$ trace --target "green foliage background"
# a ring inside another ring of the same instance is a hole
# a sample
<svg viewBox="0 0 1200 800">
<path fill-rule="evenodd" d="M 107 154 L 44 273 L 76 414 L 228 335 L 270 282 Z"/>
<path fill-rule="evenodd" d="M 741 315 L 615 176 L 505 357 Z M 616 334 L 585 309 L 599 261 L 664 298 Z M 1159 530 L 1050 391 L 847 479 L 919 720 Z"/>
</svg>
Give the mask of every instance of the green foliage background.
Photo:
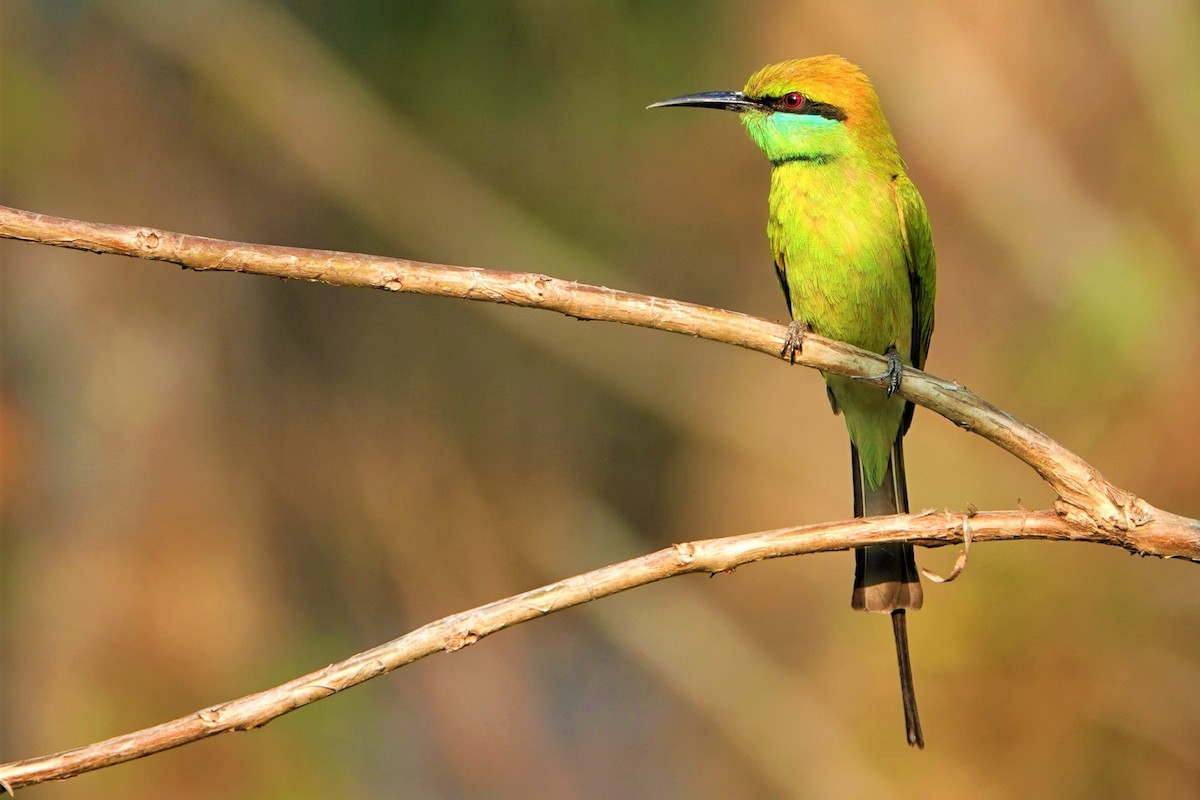
<svg viewBox="0 0 1200 800">
<path fill-rule="evenodd" d="M 1200 517 L 1200 143 L 1200 9 L 1188 2 L 794 3 L 636 2 L 253 2 L 249 0 L 10 0 L 0 7 L 0 193 L 3 203 L 42 212 L 240 239 L 536 271 L 784 318 L 764 236 L 768 166 L 730 117 L 642 110 L 647 102 L 689 91 L 736 88 L 764 62 L 839 51 L 873 75 L 912 173 L 931 210 L 941 267 L 937 329 L 928 366 L 1045 430 L 1153 504 Z M 274 684 L 453 612 L 672 542 L 847 517 L 851 503 L 843 423 L 829 415 L 818 375 L 710 343 L 506 308 L 175 270 L 168 266 L 2 242 L 0 246 L 2 582 L 0 759 L 20 758 L 105 738 Z M 981 545 L 960 582 L 927 590 L 927 607 L 910 624 L 928 751 L 905 748 L 888 625 L 848 610 L 852 559 L 839 553 L 753 565 L 726 576 L 675 580 L 528 624 L 285 717 L 256 734 L 229 736 L 31 792 L 40 798 L 343 797 L 1185 797 L 1200 785 L 1200 595 L 1196 568 L 1082 545 Z M 1041 508 L 1053 500 L 1030 469 L 931 414 L 920 411 L 907 447 L 913 507 Z M 918 560 L 944 571 L 954 554 L 931 550 Z"/>
</svg>

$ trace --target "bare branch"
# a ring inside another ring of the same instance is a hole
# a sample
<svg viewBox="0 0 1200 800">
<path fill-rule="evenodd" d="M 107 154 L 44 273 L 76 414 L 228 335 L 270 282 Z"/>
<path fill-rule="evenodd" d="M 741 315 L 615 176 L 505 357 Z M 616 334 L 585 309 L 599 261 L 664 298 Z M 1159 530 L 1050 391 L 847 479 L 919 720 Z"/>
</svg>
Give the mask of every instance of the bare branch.
<svg viewBox="0 0 1200 800">
<path fill-rule="evenodd" d="M 630 560 L 614 564 L 437 620 L 394 640 L 270 689 L 192 713 L 166 723 L 68 751 L 0 765 L 0 785 L 13 789 L 45 781 L 63 779 L 166 750 L 221 733 L 255 729 L 291 711 L 438 652 L 451 653 L 505 628 L 632 588 L 687 573 L 719 574 L 753 562 L 785 556 L 849 549 L 866 544 L 905 541 L 934 546 L 962 542 L 965 514 L 927 512 L 915 515 L 879 517 L 785 529 L 679 544 Z M 973 541 L 1028 539 L 1091 541 L 1143 552 L 1158 543 L 1142 541 L 1140 530 L 1122 538 L 1087 526 L 1079 526 L 1050 511 L 1027 512 L 982 512 L 969 517 Z"/>
<path fill-rule="evenodd" d="M 453 652 L 499 630 L 565 608 L 676 575 L 693 572 L 719 573 L 757 560 L 897 541 L 937 546 L 962 541 L 964 515 L 929 513 L 824 524 L 682 544 L 568 579 L 433 622 L 398 639 L 272 689 L 200 711 L 164 724 L 62 753 L 0 765 L 0 786 L 11 788 L 67 777 L 157 752 L 220 733 L 258 727 L 287 712 L 437 652 Z M 778 357 L 786 334 L 785 326 L 734 312 L 531 274 L 425 263 L 358 254 L 239 243 L 129 226 L 107 225 L 47 216 L 0 206 L 0 238 L 170 262 L 198 271 L 228 271 L 540 308 L 584 319 L 624 323 L 701 337 Z M 1160 510 L 1109 483 L 1095 468 L 1037 430 L 975 396 L 960 385 L 906 367 L 900 394 L 1008 450 L 1036 470 L 1059 495 L 1056 511 L 983 513 L 969 517 L 972 540 L 1045 539 L 1089 541 L 1117 546 L 1139 554 L 1200 561 L 1200 522 Z M 809 334 L 796 363 L 838 374 L 865 377 L 882 373 L 884 358 L 836 341 Z"/>
<path fill-rule="evenodd" d="M 551 278 L 545 275 L 436 264 L 350 253 L 233 242 L 133 226 L 111 225 L 54 217 L 0 206 L 0 237 L 103 253 L 166 261 L 199 271 L 230 271 L 399 292 L 435 295 L 550 310 L 581 319 L 616 322 L 684 334 L 735 345 L 778 357 L 787 330 L 781 325 L 736 312 Z M 977 397 L 961 385 L 906 367 L 900 394 L 1002 447 L 1035 469 L 1059 495 L 1059 511 L 1081 524 L 1094 524 L 1113 534 L 1156 522 L 1196 538 L 1194 521 L 1170 516 L 1108 482 L 1095 468 L 1036 429 Z M 863 377 L 881 374 L 886 365 L 882 357 L 836 341 L 809 334 L 796 362 L 828 372 Z M 1154 540 L 1148 553 L 1162 556 L 1181 555 Z"/>
</svg>

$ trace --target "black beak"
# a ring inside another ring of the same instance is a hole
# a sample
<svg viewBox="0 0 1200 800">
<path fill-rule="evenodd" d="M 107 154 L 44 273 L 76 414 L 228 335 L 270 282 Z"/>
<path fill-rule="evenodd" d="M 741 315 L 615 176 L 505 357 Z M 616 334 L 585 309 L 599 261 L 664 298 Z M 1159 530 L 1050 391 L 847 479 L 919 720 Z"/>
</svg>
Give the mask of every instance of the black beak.
<svg viewBox="0 0 1200 800">
<path fill-rule="evenodd" d="M 656 102 L 649 105 L 647 109 L 675 106 L 689 106 L 709 108 L 740 112 L 761 108 L 761 106 L 741 92 L 719 91 L 721 92 L 705 92 L 682 96 Z"/>
</svg>

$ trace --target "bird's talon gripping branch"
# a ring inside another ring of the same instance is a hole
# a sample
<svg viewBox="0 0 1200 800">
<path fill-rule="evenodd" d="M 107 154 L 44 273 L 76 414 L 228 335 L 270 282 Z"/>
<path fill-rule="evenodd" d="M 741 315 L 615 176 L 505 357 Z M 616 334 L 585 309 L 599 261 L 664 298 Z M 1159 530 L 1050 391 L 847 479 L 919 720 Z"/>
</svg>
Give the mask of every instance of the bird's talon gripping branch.
<svg viewBox="0 0 1200 800">
<path fill-rule="evenodd" d="M 901 356 L 893 346 L 887 353 L 888 361 L 888 368 L 884 376 L 888 382 L 886 393 L 890 399 L 900 387 L 904 365 Z"/>
<path fill-rule="evenodd" d="M 788 327 L 784 343 L 780 351 L 780 355 L 792 364 L 796 364 L 796 357 L 802 352 L 803 338 L 807 331 L 807 327 L 798 321 L 793 320 Z"/>
<path fill-rule="evenodd" d="M 904 365 L 903 361 L 899 353 L 893 346 L 884 354 L 887 359 L 888 366 L 885 372 L 877 375 L 867 376 L 855 376 L 856 380 L 872 381 L 885 381 L 887 398 L 891 398 L 900 387 Z"/>
</svg>

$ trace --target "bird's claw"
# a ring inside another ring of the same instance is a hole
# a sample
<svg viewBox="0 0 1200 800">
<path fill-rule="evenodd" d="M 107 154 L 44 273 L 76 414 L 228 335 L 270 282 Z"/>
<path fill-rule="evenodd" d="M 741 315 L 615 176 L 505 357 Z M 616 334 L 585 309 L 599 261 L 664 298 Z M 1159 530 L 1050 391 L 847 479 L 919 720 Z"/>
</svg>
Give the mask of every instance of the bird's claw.
<svg viewBox="0 0 1200 800">
<path fill-rule="evenodd" d="M 900 387 L 904 365 L 903 361 L 898 351 L 894 347 L 890 347 L 885 354 L 888 364 L 887 370 L 883 373 L 871 376 L 856 376 L 858 380 L 877 381 L 886 382 L 886 395 L 890 399 Z"/>
<path fill-rule="evenodd" d="M 807 326 L 797 321 L 793 320 L 788 326 L 786 336 L 780 352 L 781 357 L 787 359 L 790 364 L 795 364 L 797 356 L 802 352 L 803 338 L 807 330 Z"/>
</svg>

